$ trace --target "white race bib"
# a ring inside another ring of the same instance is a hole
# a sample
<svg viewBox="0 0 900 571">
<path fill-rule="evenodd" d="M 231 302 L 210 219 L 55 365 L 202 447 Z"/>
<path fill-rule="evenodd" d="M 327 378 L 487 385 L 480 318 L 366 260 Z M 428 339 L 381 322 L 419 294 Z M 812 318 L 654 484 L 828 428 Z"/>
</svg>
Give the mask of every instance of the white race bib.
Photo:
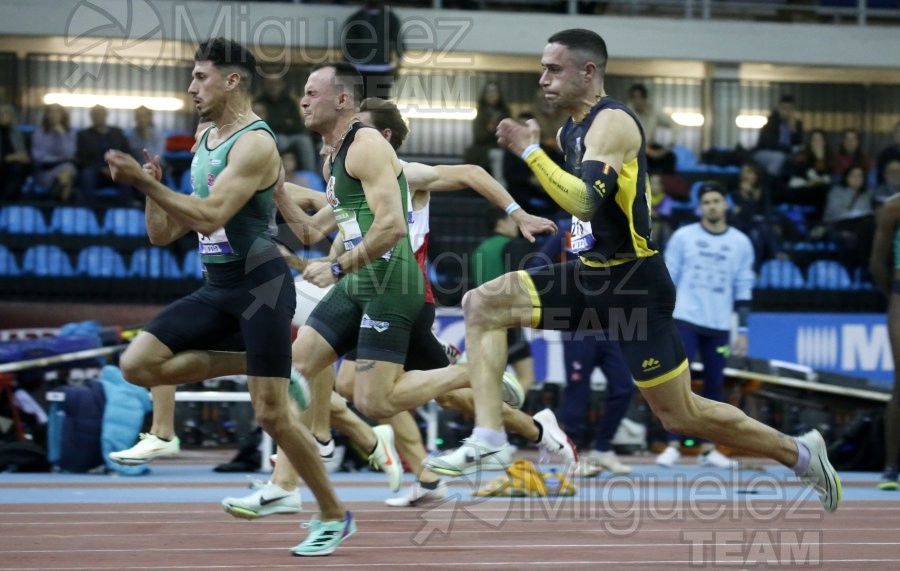
<svg viewBox="0 0 900 571">
<path fill-rule="evenodd" d="M 233 249 L 228 239 L 224 228 L 220 228 L 208 236 L 198 233 L 199 243 L 199 253 L 206 256 L 229 255 L 234 253 Z"/>
<path fill-rule="evenodd" d="M 591 249 L 596 243 L 596 239 L 592 232 L 592 227 L 590 222 L 584 222 L 573 216 L 572 221 L 570 246 L 569 251 L 575 254 Z"/>
</svg>

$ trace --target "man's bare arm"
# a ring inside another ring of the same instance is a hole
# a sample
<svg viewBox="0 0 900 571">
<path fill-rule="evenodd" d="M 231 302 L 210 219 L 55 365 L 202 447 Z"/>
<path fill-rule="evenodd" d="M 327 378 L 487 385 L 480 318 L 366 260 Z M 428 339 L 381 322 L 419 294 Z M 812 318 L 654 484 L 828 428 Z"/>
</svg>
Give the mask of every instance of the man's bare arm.
<svg viewBox="0 0 900 571">
<path fill-rule="evenodd" d="M 401 192 L 397 178 L 400 171 L 400 163 L 390 145 L 375 130 L 365 129 L 359 131 L 347 154 L 346 167 L 348 174 L 360 180 L 370 209 L 374 215 L 374 219 L 368 231 L 359 244 L 342 254 L 338 260 L 344 272 L 349 273 L 367 265 L 382 256 L 407 235 L 406 214 L 403 210 Z"/>
</svg>

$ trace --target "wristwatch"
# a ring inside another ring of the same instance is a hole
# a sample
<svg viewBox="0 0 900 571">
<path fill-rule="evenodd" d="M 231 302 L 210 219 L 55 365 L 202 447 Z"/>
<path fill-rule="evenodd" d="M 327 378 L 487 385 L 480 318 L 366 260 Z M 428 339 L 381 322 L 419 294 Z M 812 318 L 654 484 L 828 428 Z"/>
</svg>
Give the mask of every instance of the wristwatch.
<svg viewBox="0 0 900 571">
<path fill-rule="evenodd" d="M 331 265 L 332 274 L 335 278 L 339 280 L 345 275 L 343 269 L 340 264 L 339 260 L 334 260 Z"/>
</svg>

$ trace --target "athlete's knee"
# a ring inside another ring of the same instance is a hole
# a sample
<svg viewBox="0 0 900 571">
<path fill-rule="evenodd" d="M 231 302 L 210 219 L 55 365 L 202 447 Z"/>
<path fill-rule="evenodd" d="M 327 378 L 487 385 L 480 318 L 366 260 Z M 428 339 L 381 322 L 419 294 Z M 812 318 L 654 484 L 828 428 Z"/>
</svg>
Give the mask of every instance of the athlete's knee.
<svg viewBox="0 0 900 571">
<path fill-rule="evenodd" d="M 290 427 L 291 423 L 291 412 L 288 407 L 286 401 L 280 403 L 276 399 L 263 395 L 254 398 L 254 411 L 257 422 L 259 426 L 277 440 L 279 435 Z"/>
<path fill-rule="evenodd" d="M 464 314 L 464 319 L 467 326 L 482 326 L 490 324 L 493 320 L 494 309 L 489 297 L 485 292 L 483 286 L 465 293 L 462 302 L 462 306 Z"/>
<path fill-rule="evenodd" d="M 349 410 L 346 402 L 343 396 L 337 393 L 332 392 L 331 396 L 330 405 L 330 412 L 332 416 L 334 416 L 342 414 Z"/>
<path fill-rule="evenodd" d="M 398 412 L 387 399 L 382 396 L 370 397 L 362 400 L 358 399 L 359 402 L 354 402 L 354 406 L 364 415 L 372 419 L 376 419 L 389 418 Z"/>
<path fill-rule="evenodd" d="M 442 408 L 446 410 L 455 411 L 459 411 L 460 409 L 458 399 L 451 393 L 442 395 L 435 397 L 435 402 Z"/>
<path fill-rule="evenodd" d="M 136 385 L 149 388 L 159 384 L 159 364 L 147 358 L 147 356 L 140 351 L 136 351 L 126 350 L 119 359 L 119 366 L 125 379 L 131 383 Z"/>
<path fill-rule="evenodd" d="M 338 374 L 335 385 L 335 389 L 340 396 L 349 400 L 353 400 L 354 386 L 354 375 L 344 375 Z"/>
</svg>

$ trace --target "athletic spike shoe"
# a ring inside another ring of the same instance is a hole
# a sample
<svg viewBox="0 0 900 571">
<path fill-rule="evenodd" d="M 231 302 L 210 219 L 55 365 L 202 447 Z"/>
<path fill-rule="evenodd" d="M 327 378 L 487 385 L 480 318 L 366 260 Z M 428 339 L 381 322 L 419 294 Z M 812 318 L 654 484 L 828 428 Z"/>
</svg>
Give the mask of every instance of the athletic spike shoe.
<svg viewBox="0 0 900 571">
<path fill-rule="evenodd" d="M 393 492 L 398 492 L 402 483 L 403 470 L 399 455 L 396 451 L 394 444 L 394 433 L 391 425 L 378 425 L 373 428 L 377 441 L 375 449 L 368 457 L 369 463 L 373 466 L 383 471 L 388 477 L 390 487 Z"/>
<path fill-rule="evenodd" d="M 492 446 L 474 436 L 463 440 L 462 445 L 454 451 L 437 457 L 428 458 L 422 463 L 424 467 L 439 474 L 456 477 L 484 470 L 493 471 L 505 471 L 511 462 L 511 453 L 510 446 L 506 443 L 499 447 Z"/>
<path fill-rule="evenodd" d="M 111 452 L 108 457 L 113 461 L 123 465 L 141 465 L 146 463 L 155 458 L 175 456 L 180 453 L 180 440 L 177 436 L 168 441 L 162 439 L 150 433 L 140 433 L 138 442 L 132 447 L 128 449 L 116 452 Z"/>
<path fill-rule="evenodd" d="M 515 409 L 520 409 L 525 400 L 525 394 L 517 378 L 511 372 L 504 371 L 501 380 L 501 397 L 504 403 Z"/>
<path fill-rule="evenodd" d="M 264 483 L 257 481 L 250 484 L 255 491 L 245 497 L 227 497 L 220 501 L 225 511 L 235 517 L 245 519 L 255 519 L 277 514 L 295 514 L 301 511 L 302 505 L 299 490 L 287 491 L 270 482 Z"/>
<path fill-rule="evenodd" d="M 440 502 L 446 498 L 448 491 L 447 485 L 442 481 L 438 483 L 437 487 L 433 490 L 425 489 L 418 480 L 411 487 L 410 491 L 405 495 L 393 498 L 389 498 L 385 500 L 386 505 L 393 507 L 416 507 L 428 504 Z"/>
<path fill-rule="evenodd" d="M 885 491 L 895 491 L 900 489 L 900 471 L 896 468 L 889 468 L 884 473 L 878 485 L 878 488 Z"/>
<path fill-rule="evenodd" d="M 310 530 L 306 539 L 291 550 L 292 554 L 296 556 L 327 556 L 334 552 L 339 545 L 357 531 L 356 523 L 352 513 L 348 511 L 343 520 L 338 521 L 324 522 L 314 518 L 300 526 Z"/>
<path fill-rule="evenodd" d="M 808 469 L 799 479 L 813 487 L 817 494 L 824 509 L 828 512 L 834 512 L 838 507 L 842 499 L 842 493 L 841 482 L 838 474 L 829 461 L 827 454 L 827 449 L 824 439 L 817 430 L 812 430 L 796 439 L 808 447 L 810 454 L 810 461 Z"/>
<path fill-rule="evenodd" d="M 297 404 L 301 411 L 305 411 L 308 407 L 310 402 L 310 388 L 307 379 L 302 375 L 292 366 L 289 381 L 289 395 Z"/>
<path fill-rule="evenodd" d="M 577 448 L 562 429 L 559 425 L 554 413 L 548 408 L 537 413 L 533 416 L 533 420 L 540 424 L 542 428 L 541 440 L 538 444 L 543 453 L 549 453 L 561 456 L 565 464 L 575 466 L 578 462 L 578 455 Z"/>
<path fill-rule="evenodd" d="M 739 466 L 738 462 L 727 457 L 717 450 L 713 448 L 712 450 L 702 453 L 698 457 L 698 462 L 699 466 L 726 469 L 737 469 Z"/>
</svg>

